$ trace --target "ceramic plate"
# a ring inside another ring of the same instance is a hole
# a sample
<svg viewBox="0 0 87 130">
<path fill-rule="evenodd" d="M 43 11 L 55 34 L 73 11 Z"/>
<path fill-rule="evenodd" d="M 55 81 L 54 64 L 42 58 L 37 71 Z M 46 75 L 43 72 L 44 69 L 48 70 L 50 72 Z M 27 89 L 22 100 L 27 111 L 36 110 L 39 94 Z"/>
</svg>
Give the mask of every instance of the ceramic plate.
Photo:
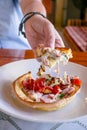
<svg viewBox="0 0 87 130">
<path fill-rule="evenodd" d="M 80 118 L 87 115 L 87 67 L 82 66 L 74 63 L 70 62 L 66 65 L 61 65 L 60 68 L 61 71 L 60 75 L 62 75 L 65 70 L 69 75 L 74 75 L 79 76 L 83 83 L 82 86 L 80 93 L 78 93 L 73 101 L 65 107 L 60 110 L 50 112 L 46 112 L 33 109 L 29 108 L 21 103 L 17 101 L 17 100 L 14 96 L 12 90 L 12 82 L 19 76 L 29 71 L 32 71 L 34 78 L 36 75 L 36 73 L 39 67 L 40 63 L 38 63 L 35 59 L 32 59 L 28 60 L 22 60 L 14 62 L 4 65 L 0 67 L 0 110 L 6 113 L 7 114 L 17 118 L 29 121 L 42 122 L 62 122 L 69 121 Z M 50 72 L 53 74 L 53 71 Z"/>
</svg>

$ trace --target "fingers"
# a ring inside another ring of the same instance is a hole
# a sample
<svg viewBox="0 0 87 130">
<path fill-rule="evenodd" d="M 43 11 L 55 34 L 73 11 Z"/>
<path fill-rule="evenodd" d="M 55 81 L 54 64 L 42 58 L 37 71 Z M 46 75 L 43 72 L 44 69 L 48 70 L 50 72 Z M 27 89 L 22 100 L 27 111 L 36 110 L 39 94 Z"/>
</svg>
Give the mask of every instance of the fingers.
<svg viewBox="0 0 87 130">
<path fill-rule="evenodd" d="M 64 45 L 63 41 L 61 37 L 56 30 L 52 24 L 48 21 L 46 21 L 44 26 L 44 30 L 46 42 L 45 46 L 46 46 L 50 47 L 54 49 L 56 47 L 64 47 Z"/>
<path fill-rule="evenodd" d="M 55 29 L 55 38 L 56 36 L 55 41 L 55 47 L 64 47 L 65 46 L 63 41 L 61 37 L 57 31 Z"/>
</svg>

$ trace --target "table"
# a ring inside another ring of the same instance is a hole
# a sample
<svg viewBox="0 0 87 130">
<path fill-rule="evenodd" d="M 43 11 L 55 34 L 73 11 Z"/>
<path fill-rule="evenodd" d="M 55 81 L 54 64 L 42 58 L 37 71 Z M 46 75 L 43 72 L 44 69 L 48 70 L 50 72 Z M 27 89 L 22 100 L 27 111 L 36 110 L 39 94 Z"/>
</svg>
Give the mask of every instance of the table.
<svg viewBox="0 0 87 130">
<path fill-rule="evenodd" d="M 17 61 L 23 59 L 27 59 L 34 58 L 34 54 L 32 50 L 23 50 L 9 49 L 0 49 L 0 66 L 5 65 L 3 64 L 9 63 L 15 61 Z M 72 62 L 80 64 L 87 67 L 87 52 L 79 52 L 73 51 L 73 58 L 69 60 Z"/>
<path fill-rule="evenodd" d="M 87 118 L 81 118 L 83 119 L 76 121 L 78 122 L 72 122 L 68 124 L 66 123 L 67 124 L 62 124 L 63 125 L 61 126 L 61 124 L 52 123 L 42 123 L 32 122 L 28 122 L 17 119 L 10 117 L 9 116 L 4 114 L 5 113 L 0 112 L 0 128 L 1 130 L 5 129 L 5 128 L 10 130 L 15 129 L 20 130 L 29 130 L 30 127 L 31 129 L 32 130 L 67 130 L 72 129 L 70 130 L 77 129 L 81 129 L 83 130 L 87 129 L 87 125 L 86 127 L 87 122 Z M 0 49 L 0 66 L 1 66 L 8 63 L 15 61 L 21 60 L 23 59 L 27 59 L 34 58 L 34 54 L 32 50 L 22 50 L 6 49 Z M 87 67 L 87 52 L 74 52 L 73 50 L 73 58 L 69 60 L 72 62 L 77 63 L 79 64 Z M 58 128 L 60 126 L 62 127 Z M 14 129 L 13 128 L 14 126 Z"/>
</svg>

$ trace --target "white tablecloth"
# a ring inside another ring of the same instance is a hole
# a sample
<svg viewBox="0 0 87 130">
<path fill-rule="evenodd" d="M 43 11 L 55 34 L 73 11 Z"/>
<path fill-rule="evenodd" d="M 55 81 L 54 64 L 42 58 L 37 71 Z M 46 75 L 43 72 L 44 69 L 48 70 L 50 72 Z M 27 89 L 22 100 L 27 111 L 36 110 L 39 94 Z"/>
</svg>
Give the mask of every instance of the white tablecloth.
<svg viewBox="0 0 87 130">
<path fill-rule="evenodd" d="M 18 119 L 17 119 L 13 117 L 8 116 L 5 114 L 1 112 L 0 113 L 0 130 L 87 130 L 87 116 L 83 117 L 76 121 L 63 123 L 62 124 L 56 123 L 45 123 L 39 122 L 41 123 L 35 122 L 26 121 Z"/>
</svg>

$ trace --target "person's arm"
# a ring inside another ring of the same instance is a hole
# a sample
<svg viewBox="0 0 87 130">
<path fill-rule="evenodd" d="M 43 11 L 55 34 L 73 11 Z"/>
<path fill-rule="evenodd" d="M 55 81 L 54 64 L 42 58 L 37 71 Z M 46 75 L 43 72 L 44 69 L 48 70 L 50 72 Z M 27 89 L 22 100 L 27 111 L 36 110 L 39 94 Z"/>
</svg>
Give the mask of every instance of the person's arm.
<svg viewBox="0 0 87 130">
<path fill-rule="evenodd" d="M 46 15 L 46 10 L 43 4 L 42 5 L 42 0 L 21 0 L 21 7 L 24 15 L 25 14 L 29 12 L 34 12 L 32 11 L 36 12 L 39 12 L 43 14 L 45 17 Z"/>
</svg>

